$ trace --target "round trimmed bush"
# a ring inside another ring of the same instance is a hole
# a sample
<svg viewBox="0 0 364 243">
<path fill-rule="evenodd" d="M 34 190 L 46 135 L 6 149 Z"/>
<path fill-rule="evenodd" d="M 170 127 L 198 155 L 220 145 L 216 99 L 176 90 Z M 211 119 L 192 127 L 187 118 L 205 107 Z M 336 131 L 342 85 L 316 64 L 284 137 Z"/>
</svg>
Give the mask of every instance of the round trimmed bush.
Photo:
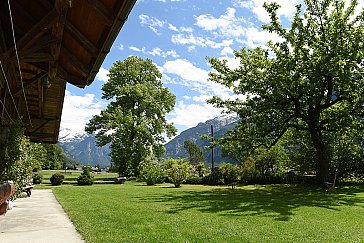
<svg viewBox="0 0 364 243">
<path fill-rule="evenodd" d="M 50 181 L 53 186 L 57 185 L 61 185 L 62 184 L 64 179 L 64 175 L 60 173 L 56 173 L 52 175 L 50 179 Z"/>
</svg>

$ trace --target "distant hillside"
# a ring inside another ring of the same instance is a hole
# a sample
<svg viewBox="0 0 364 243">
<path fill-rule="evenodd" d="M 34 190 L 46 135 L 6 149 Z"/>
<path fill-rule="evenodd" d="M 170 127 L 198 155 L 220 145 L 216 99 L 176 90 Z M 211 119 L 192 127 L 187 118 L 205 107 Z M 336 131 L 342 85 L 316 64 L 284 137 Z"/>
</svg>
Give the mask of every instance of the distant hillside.
<svg viewBox="0 0 364 243">
<path fill-rule="evenodd" d="M 184 131 L 180 134 L 170 141 L 165 145 L 166 151 L 165 157 L 179 158 L 188 157 L 188 154 L 184 147 L 184 141 L 189 140 L 195 142 L 199 147 L 203 149 L 205 160 L 210 167 L 211 163 L 211 149 L 204 149 L 204 147 L 209 145 L 210 141 L 207 141 L 200 138 L 201 134 L 211 134 L 211 125 L 213 125 L 214 131 L 214 137 L 219 138 L 223 137 L 226 132 L 234 127 L 239 119 L 240 118 L 236 117 L 221 116 L 216 118 L 209 120 L 203 123 L 199 123 L 196 127 L 191 128 Z M 231 160 L 230 158 L 222 157 L 220 147 L 214 149 L 214 161 L 216 165 L 222 162 Z"/>
<path fill-rule="evenodd" d="M 95 165 L 106 166 L 110 166 L 109 146 L 99 147 L 96 146 L 96 139 L 93 135 L 89 135 L 84 133 L 76 134 L 66 133 L 68 132 L 63 130 L 61 135 L 59 144 L 63 149 L 68 157 L 75 160 L 80 162 L 84 165 L 95 166 Z"/>
<path fill-rule="evenodd" d="M 214 137 L 220 138 L 229 130 L 233 128 L 238 120 L 238 117 L 233 117 L 221 116 L 199 124 L 195 127 L 188 129 L 184 131 L 166 144 L 165 143 L 166 153 L 163 157 L 181 158 L 189 156 L 184 148 L 184 141 L 189 140 L 195 142 L 203 151 L 205 160 L 210 167 L 211 163 L 211 150 L 203 148 L 209 145 L 209 141 L 203 140 L 199 137 L 203 134 L 211 134 L 210 128 L 212 124 L 214 128 Z M 94 135 L 90 135 L 83 133 L 76 134 L 64 129 L 61 132 L 59 145 L 64 149 L 67 156 L 72 159 L 80 162 L 84 165 L 95 166 L 95 165 L 106 166 L 110 166 L 109 146 L 99 147 L 96 146 L 96 139 Z M 228 161 L 231 159 L 222 157 L 220 148 L 215 148 L 214 153 L 214 160 L 216 165 L 224 161 Z"/>
</svg>

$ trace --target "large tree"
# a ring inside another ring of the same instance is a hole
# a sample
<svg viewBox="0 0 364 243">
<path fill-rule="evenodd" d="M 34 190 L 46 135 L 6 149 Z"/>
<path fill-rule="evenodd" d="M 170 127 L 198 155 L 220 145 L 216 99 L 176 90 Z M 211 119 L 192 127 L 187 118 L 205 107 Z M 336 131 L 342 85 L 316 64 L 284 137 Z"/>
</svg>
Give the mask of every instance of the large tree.
<svg viewBox="0 0 364 243">
<path fill-rule="evenodd" d="M 115 62 L 109 71 L 109 80 L 102 88 L 103 93 L 102 98 L 110 101 L 106 109 L 102 110 L 100 115 L 93 116 L 93 117 L 86 126 L 87 133 L 96 133 L 97 145 L 101 146 L 111 143 L 111 154 L 112 163 L 119 168 L 119 173 L 125 175 L 139 175 L 138 168 L 140 162 L 149 155 L 153 154 L 158 157 L 164 153 L 164 148 L 163 144 L 164 140 L 163 133 L 170 137 L 176 134 L 176 128 L 165 119 L 166 114 L 173 110 L 175 103 L 175 97 L 167 88 L 163 87 L 161 79 L 162 75 L 150 59 L 144 59 L 132 56 L 124 60 Z"/>
<path fill-rule="evenodd" d="M 187 151 L 189 156 L 189 161 L 192 165 L 196 165 L 200 162 L 204 162 L 204 157 L 201 148 L 195 143 L 191 141 L 187 140 L 185 140 L 184 143 L 184 147 Z"/>
<path fill-rule="evenodd" d="M 270 13 L 271 23 L 262 27 L 267 31 L 278 34 L 283 40 L 278 43 L 269 43 L 268 48 L 244 49 L 235 52 L 236 58 L 240 59 L 240 66 L 233 70 L 229 68 L 226 61 L 215 58 L 209 58 L 210 65 L 217 71 L 210 73 L 210 80 L 220 83 L 233 89 L 236 94 L 244 95 L 247 99 L 225 100 L 215 97 L 209 101 L 218 107 L 222 107 L 232 112 L 237 112 L 242 119 L 238 127 L 239 132 L 233 133 L 231 137 L 248 149 L 253 149 L 260 146 L 270 147 L 278 142 L 287 131 L 307 131 L 315 151 L 317 162 L 317 175 L 322 182 L 330 181 L 329 159 L 325 138 L 325 134 L 332 132 L 339 133 L 349 127 L 358 127 L 362 125 L 364 98 L 363 60 L 364 42 L 364 15 L 363 11 L 355 15 L 355 11 L 358 1 L 354 0 L 347 4 L 342 0 L 305 0 L 305 9 L 298 5 L 296 13 L 289 29 L 283 27 L 277 14 L 278 3 L 264 4 L 265 9 Z"/>
</svg>

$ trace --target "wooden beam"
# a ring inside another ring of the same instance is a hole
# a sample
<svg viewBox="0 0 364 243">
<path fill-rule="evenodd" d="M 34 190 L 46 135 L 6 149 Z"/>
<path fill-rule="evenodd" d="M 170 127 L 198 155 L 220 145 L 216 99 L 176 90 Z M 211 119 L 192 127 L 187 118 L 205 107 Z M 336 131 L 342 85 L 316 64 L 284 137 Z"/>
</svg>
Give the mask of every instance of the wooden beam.
<svg viewBox="0 0 364 243">
<path fill-rule="evenodd" d="M 39 38 L 47 32 L 58 18 L 58 12 L 54 9 L 51 11 L 40 21 L 30 30 L 24 35 L 22 37 L 20 40 L 17 40 L 17 47 L 19 52 L 23 51 L 23 50 L 28 48 L 34 44 L 35 42 L 39 40 Z M 2 63 L 6 63 L 14 59 L 15 59 L 15 50 L 14 46 L 4 53 L 0 55 L 0 59 Z"/>
<path fill-rule="evenodd" d="M 49 62 L 49 67 L 48 76 L 51 83 L 54 79 L 55 79 L 57 74 L 58 62 L 61 49 L 64 30 L 69 4 L 67 1 L 61 0 L 56 0 L 55 3 L 55 8 L 58 13 L 58 17 L 56 22 L 54 24 L 52 30 L 52 37 L 58 40 L 59 41 L 55 43 L 50 46 L 50 50 L 52 57 L 53 55 L 53 60 Z"/>
<path fill-rule="evenodd" d="M 82 86 L 84 81 L 83 82 L 82 78 L 78 77 L 75 76 L 70 74 L 64 70 L 60 65 L 58 68 L 58 71 L 59 77 L 67 82 L 68 82 L 79 87 L 84 87 Z"/>
<path fill-rule="evenodd" d="M 113 23 L 114 16 L 113 13 L 108 10 L 100 1 L 96 0 L 87 0 L 89 7 L 93 8 L 101 21 L 103 23 L 107 26 L 111 26 Z"/>
<path fill-rule="evenodd" d="M 19 57 L 21 62 L 31 63 L 36 62 L 50 62 L 54 61 L 54 57 L 51 54 L 47 53 L 41 53 L 37 52 L 39 53 L 34 53 L 26 55 L 23 55 Z"/>
<path fill-rule="evenodd" d="M 49 123 L 49 120 L 44 120 L 37 128 L 32 131 L 27 133 L 28 136 L 31 136 L 42 128 L 47 124 Z"/>
<path fill-rule="evenodd" d="M 67 49 L 64 47 L 61 48 L 62 53 L 67 59 L 67 61 L 71 63 L 82 75 L 82 76 L 87 77 L 88 75 L 89 70 L 88 69 L 82 62 L 78 60 L 78 58 Z"/>
<path fill-rule="evenodd" d="M 47 74 L 42 72 L 38 74 L 32 78 L 28 81 L 24 82 L 23 87 L 24 85 L 24 89 L 25 89 L 34 83 L 39 79 L 45 75 Z M 12 91 L 13 95 L 15 95 L 19 93 L 22 89 L 22 87 L 18 87 Z"/>
<path fill-rule="evenodd" d="M 78 40 L 79 43 L 94 57 L 98 55 L 98 48 L 76 28 L 73 24 L 68 21 L 66 21 L 66 28 L 73 37 Z"/>
</svg>

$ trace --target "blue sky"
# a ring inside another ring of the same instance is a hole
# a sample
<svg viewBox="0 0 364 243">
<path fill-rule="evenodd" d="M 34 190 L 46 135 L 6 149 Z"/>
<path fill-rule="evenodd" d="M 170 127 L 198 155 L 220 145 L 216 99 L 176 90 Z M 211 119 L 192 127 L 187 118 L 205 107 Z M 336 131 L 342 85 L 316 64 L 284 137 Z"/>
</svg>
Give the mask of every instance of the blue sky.
<svg viewBox="0 0 364 243">
<path fill-rule="evenodd" d="M 206 103 L 206 99 L 216 95 L 223 97 L 234 97 L 231 91 L 215 83 L 207 81 L 207 75 L 211 70 L 206 60 L 207 56 L 227 59 L 232 68 L 238 66 L 238 60 L 234 59 L 233 50 L 243 47 L 253 48 L 257 46 L 265 46 L 268 40 L 279 41 L 278 37 L 262 30 L 261 25 L 269 22 L 269 17 L 262 7 L 264 0 L 139 0 L 132 11 L 114 43 L 97 76 L 91 86 L 81 89 L 68 85 L 65 100 L 62 117 L 61 128 L 66 128 L 73 132 L 83 131 L 85 123 L 90 119 L 92 115 L 99 114 L 100 110 L 106 107 L 107 103 L 101 99 L 101 87 L 107 80 L 107 71 L 115 61 L 124 59 L 131 55 L 152 59 L 163 74 L 163 83 L 170 91 L 176 95 L 176 107 L 167 117 L 169 121 L 173 122 L 180 132 L 199 123 L 218 116 L 221 111 Z M 301 0 L 276 0 L 282 7 L 278 12 L 283 23 L 288 23 L 295 12 L 295 6 Z"/>
</svg>

